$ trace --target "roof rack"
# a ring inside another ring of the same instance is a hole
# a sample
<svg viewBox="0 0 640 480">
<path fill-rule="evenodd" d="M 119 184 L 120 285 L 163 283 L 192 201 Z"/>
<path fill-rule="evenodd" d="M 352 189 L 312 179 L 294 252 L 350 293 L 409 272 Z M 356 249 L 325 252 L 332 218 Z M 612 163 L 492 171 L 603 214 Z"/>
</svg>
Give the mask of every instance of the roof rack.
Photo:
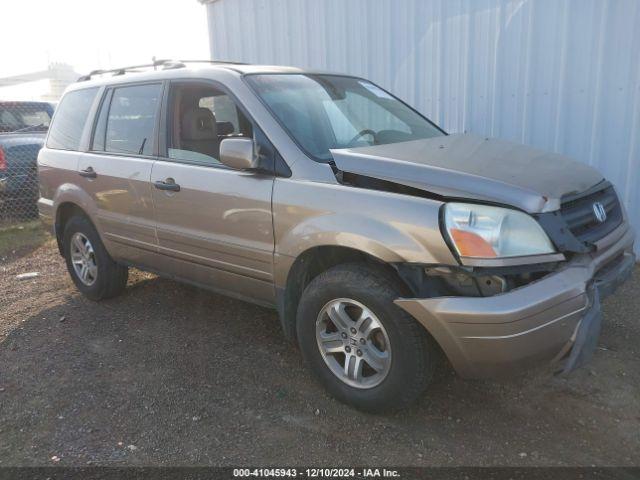
<svg viewBox="0 0 640 480">
<path fill-rule="evenodd" d="M 246 63 L 233 61 L 205 60 L 177 60 L 167 59 L 155 60 L 155 58 L 151 64 L 143 64 L 104 70 L 94 70 L 89 73 L 78 78 L 78 82 L 86 81 L 90 80 L 93 76 L 106 74 L 110 73 L 114 76 L 123 75 L 128 72 L 130 73 L 139 72 L 140 69 L 151 68 L 155 70 L 161 66 L 163 70 L 170 69 L 185 68 L 187 63 L 203 63 L 214 64 L 247 65 Z"/>
</svg>

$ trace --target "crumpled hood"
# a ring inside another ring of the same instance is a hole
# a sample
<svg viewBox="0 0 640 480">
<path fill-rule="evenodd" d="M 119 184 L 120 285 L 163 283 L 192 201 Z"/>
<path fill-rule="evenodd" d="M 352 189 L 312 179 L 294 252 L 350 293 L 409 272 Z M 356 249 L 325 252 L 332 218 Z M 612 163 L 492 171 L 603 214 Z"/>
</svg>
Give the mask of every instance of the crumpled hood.
<svg viewBox="0 0 640 480">
<path fill-rule="evenodd" d="M 459 134 L 385 145 L 331 150 L 336 165 L 340 170 L 376 178 L 427 191 L 444 197 L 473 199 L 511 205 L 531 213 L 537 213 L 558 210 L 562 195 L 584 191 L 602 181 L 603 177 L 597 170 L 558 154 L 542 151 L 531 147 L 496 139 L 489 139 L 469 134 Z"/>
</svg>

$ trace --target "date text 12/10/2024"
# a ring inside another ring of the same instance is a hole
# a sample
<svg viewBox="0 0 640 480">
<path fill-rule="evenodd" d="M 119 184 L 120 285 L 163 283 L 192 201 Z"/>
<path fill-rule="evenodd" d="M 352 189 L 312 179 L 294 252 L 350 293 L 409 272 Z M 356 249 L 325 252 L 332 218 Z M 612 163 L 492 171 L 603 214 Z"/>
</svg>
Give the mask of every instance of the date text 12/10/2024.
<svg viewBox="0 0 640 480">
<path fill-rule="evenodd" d="M 242 468 L 233 470 L 233 476 L 241 478 L 243 477 L 272 478 L 285 477 L 294 478 L 298 477 L 305 478 L 398 478 L 400 475 L 398 471 L 393 469 L 379 468 L 363 468 L 359 469 L 351 468 L 307 468 L 303 469 L 289 468 Z"/>
</svg>

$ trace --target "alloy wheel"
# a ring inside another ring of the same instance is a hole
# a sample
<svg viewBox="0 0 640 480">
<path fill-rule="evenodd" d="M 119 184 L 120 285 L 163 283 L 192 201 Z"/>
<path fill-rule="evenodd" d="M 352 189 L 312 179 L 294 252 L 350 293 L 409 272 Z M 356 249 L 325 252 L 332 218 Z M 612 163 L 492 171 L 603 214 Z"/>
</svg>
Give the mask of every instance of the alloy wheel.
<svg viewBox="0 0 640 480">
<path fill-rule="evenodd" d="M 326 364 L 334 375 L 350 386 L 363 389 L 372 388 L 380 384 L 386 377 L 389 371 L 391 363 L 391 347 L 388 335 L 383 325 L 372 311 L 360 302 L 346 298 L 341 298 L 330 301 L 321 309 L 316 322 L 316 338 L 319 350 Z"/>
<path fill-rule="evenodd" d="M 77 276 L 84 285 L 89 286 L 93 285 L 97 278 L 98 270 L 95 258 L 95 252 L 88 238 L 80 232 L 75 232 L 71 238 L 70 244 L 71 262 Z"/>
</svg>

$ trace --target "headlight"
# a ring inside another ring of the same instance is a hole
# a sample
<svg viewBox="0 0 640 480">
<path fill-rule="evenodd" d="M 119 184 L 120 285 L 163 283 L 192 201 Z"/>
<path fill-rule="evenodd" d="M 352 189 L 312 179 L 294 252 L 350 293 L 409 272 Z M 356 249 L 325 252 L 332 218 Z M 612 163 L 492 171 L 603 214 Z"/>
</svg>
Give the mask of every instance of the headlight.
<svg viewBox="0 0 640 480">
<path fill-rule="evenodd" d="M 537 255 L 554 253 L 555 249 L 547 235 L 538 223 L 530 216 L 520 211 L 504 208 L 482 205 L 458 203 L 446 203 L 445 208 L 444 221 L 446 230 L 458 254 L 462 257 L 489 258 Z"/>
</svg>

